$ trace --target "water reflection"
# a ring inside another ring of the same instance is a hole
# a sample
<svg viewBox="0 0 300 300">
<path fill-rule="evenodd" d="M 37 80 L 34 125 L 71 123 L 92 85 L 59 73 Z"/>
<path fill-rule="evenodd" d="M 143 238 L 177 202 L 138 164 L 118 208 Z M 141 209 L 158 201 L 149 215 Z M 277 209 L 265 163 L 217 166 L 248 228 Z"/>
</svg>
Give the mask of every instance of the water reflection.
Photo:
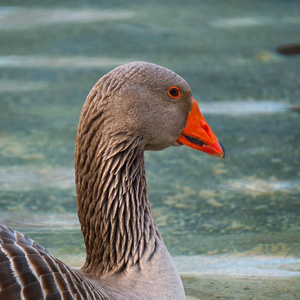
<svg viewBox="0 0 300 300">
<path fill-rule="evenodd" d="M 46 9 L 38 8 L 26 8 L 9 6 L 11 7 L 2 7 L 0 17 L 0 30 L 22 30 L 34 27 L 51 25 L 55 24 L 76 23 L 81 23 L 105 21 L 110 21 L 128 19 L 132 18 L 136 14 L 132 11 L 117 10 L 115 9 L 110 10 L 96 9 L 83 9 L 45 8 Z"/>
<path fill-rule="evenodd" d="M 233 116 L 237 116 L 253 114 L 270 114 L 281 113 L 287 110 L 289 106 L 287 103 L 275 101 L 263 101 L 265 100 L 257 101 L 249 101 L 245 100 L 243 101 L 239 101 L 233 102 L 225 101 L 221 103 L 204 103 L 200 106 L 203 113 L 208 114 L 224 115 Z"/>
<path fill-rule="evenodd" d="M 80 57 L 82 56 L 74 57 L 69 56 L 63 57 L 58 57 L 40 56 L 37 55 L 33 56 L 0 56 L 0 67 L 26 68 L 81 68 L 93 68 L 110 67 L 112 68 L 118 65 L 123 64 L 129 62 L 129 60 L 121 59 L 106 58 L 96 57 Z"/>
</svg>

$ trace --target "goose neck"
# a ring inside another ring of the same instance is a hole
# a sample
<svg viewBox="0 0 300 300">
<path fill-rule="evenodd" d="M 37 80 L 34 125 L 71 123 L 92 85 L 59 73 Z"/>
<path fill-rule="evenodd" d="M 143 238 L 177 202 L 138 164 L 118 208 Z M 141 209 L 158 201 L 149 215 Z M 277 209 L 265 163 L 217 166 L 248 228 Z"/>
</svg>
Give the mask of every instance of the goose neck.
<svg viewBox="0 0 300 300">
<path fill-rule="evenodd" d="M 91 155 L 90 149 L 78 157 L 82 165 L 76 167 L 76 174 L 78 214 L 86 248 L 86 262 L 83 269 L 86 273 L 92 273 L 100 276 L 105 274 L 118 273 L 132 266 L 139 266 L 143 260 L 150 260 L 155 251 L 157 242 L 161 239 L 152 215 L 148 199 L 142 143 L 140 139 L 123 139 L 111 137 L 106 147 L 96 147 Z"/>
</svg>

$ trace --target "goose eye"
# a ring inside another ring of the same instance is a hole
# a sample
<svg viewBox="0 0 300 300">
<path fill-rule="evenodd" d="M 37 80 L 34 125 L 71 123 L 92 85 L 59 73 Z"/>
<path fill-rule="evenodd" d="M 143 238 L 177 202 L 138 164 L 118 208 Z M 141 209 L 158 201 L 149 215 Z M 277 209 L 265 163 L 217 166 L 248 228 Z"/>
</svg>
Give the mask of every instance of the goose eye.
<svg viewBox="0 0 300 300">
<path fill-rule="evenodd" d="M 170 87 L 167 91 L 169 96 L 174 99 L 176 99 L 180 97 L 181 95 L 180 89 L 177 87 Z"/>
</svg>

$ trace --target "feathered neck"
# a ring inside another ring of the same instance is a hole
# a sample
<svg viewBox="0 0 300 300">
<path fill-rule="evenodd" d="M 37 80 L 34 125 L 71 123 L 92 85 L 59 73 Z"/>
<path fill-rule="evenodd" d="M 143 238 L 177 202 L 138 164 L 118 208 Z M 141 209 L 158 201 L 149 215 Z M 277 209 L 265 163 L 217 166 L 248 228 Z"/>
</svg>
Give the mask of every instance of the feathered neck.
<svg viewBox="0 0 300 300">
<path fill-rule="evenodd" d="M 97 118 L 93 118 L 91 111 L 87 114 L 88 104 L 82 112 L 76 139 L 75 162 L 77 197 L 78 214 L 86 248 L 86 262 L 83 268 L 84 272 L 98 276 L 120 272 L 132 266 L 141 264 L 143 260 L 150 260 L 156 248 L 156 244 L 161 238 L 153 218 L 148 200 L 144 161 L 143 146 L 140 138 L 133 138 L 131 134 L 107 132 L 109 126 L 105 125 L 103 114 L 97 112 Z M 88 99 L 95 98 L 91 94 Z"/>
</svg>

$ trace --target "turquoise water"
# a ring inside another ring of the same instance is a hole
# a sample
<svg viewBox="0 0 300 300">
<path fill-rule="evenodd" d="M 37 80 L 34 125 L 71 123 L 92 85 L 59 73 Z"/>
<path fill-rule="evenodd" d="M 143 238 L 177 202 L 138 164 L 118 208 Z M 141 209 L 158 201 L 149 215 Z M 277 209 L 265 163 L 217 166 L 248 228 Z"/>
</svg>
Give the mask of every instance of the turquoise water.
<svg viewBox="0 0 300 300">
<path fill-rule="evenodd" d="M 278 46 L 299 42 L 300 18 L 300 1 L 190 1 L 186 3 L 179 1 L 166 2 L 154 1 L 90 1 L 64 2 L 7 1 L 1 0 L 0 9 L 0 222 L 22 231 L 38 241 L 54 255 L 75 266 L 80 266 L 84 259 L 84 249 L 76 214 L 73 160 L 75 134 L 80 111 L 87 94 L 98 78 L 117 65 L 128 61 L 143 60 L 158 63 L 174 70 L 188 81 L 203 113 L 214 131 L 225 146 L 227 155 L 226 160 L 219 160 L 185 147 L 170 148 L 165 151 L 146 154 L 146 161 L 149 192 L 154 214 L 165 241 L 183 277 L 187 294 L 194 299 L 298 299 L 300 292 L 300 117 L 299 113 L 300 85 L 300 55 L 284 56 L 275 51 Z"/>
</svg>

